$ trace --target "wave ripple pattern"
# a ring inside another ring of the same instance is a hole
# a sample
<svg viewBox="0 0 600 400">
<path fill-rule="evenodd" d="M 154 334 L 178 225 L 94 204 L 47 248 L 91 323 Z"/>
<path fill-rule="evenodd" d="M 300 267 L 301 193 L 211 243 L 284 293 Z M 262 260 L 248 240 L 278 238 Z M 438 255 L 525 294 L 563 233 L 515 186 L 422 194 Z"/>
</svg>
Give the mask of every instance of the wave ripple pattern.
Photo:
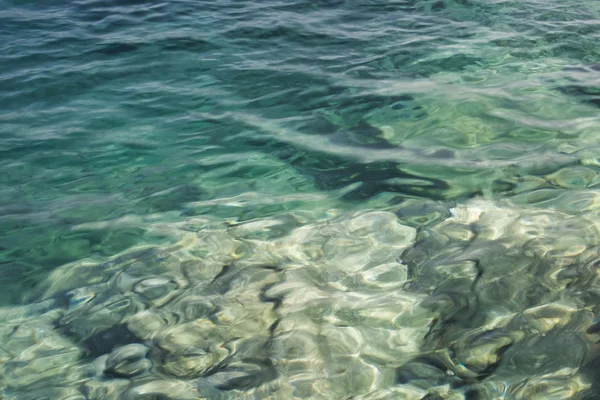
<svg viewBox="0 0 600 400">
<path fill-rule="evenodd" d="M 147 0 L 0 0 L 0 398 L 9 400 L 294 399 L 536 400 L 593 399 L 600 398 L 600 224 L 600 3 L 593 0 L 262 0 Z"/>
</svg>

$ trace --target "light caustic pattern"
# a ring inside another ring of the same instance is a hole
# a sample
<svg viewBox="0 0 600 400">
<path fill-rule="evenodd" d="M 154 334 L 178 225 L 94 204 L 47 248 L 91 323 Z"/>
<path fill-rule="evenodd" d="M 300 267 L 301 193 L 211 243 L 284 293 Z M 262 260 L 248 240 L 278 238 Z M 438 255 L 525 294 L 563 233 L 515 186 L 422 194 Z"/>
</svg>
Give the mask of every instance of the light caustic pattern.
<svg viewBox="0 0 600 400">
<path fill-rule="evenodd" d="M 600 397 L 599 321 L 600 99 L 600 5 L 599 1 L 384 0 L 144 1 L 88 0 L 0 1 L 0 397 L 4 399 L 137 399 L 592 399 Z"/>
<path fill-rule="evenodd" d="M 2 377 L 6 398 L 132 399 L 341 398 L 381 399 L 464 398 L 563 399 L 586 395 L 594 384 L 595 335 L 593 316 L 599 290 L 597 257 L 600 228 L 598 219 L 477 200 L 449 209 L 438 203 L 409 204 L 386 211 L 343 212 L 329 208 L 322 213 L 292 212 L 246 223 L 228 224 L 209 218 L 194 218 L 177 223 L 156 221 L 149 226 L 152 231 L 179 239 L 173 246 L 140 248 L 103 263 L 78 262 L 56 269 L 31 297 L 30 305 L 2 308 Z M 414 221 L 428 221 L 417 233 Z M 113 225 L 139 223 L 131 220 L 115 221 Z"/>
</svg>

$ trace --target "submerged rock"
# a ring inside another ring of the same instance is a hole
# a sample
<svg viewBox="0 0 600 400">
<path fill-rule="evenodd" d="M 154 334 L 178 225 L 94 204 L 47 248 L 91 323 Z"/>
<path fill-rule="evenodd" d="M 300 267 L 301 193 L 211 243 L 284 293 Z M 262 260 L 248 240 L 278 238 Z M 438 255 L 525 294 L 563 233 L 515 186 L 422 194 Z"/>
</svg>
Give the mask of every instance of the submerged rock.
<svg viewBox="0 0 600 400">
<path fill-rule="evenodd" d="M 174 400 L 196 400 L 202 397 L 196 388 L 188 382 L 175 380 L 161 380 L 157 379 L 152 381 L 135 386 L 129 390 L 127 392 L 123 398 L 129 400 L 147 400 L 156 398 Z"/>
<path fill-rule="evenodd" d="M 420 210 L 414 202 L 398 208 L 397 214 L 385 211 L 348 213 L 332 210 L 312 219 L 305 213 L 230 225 L 204 222 L 200 231 L 180 224 L 181 236 L 177 245 L 132 252 L 100 264 L 82 262 L 59 269 L 72 281 L 60 282 L 58 270 L 42 285 L 44 302 L 20 308 L 0 310 L 0 377 L 6 398 L 31 398 L 46 387 L 51 395 L 95 399 L 297 398 L 314 399 L 342 398 L 351 392 L 357 399 L 486 399 L 509 395 L 515 398 L 566 398 L 588 390 L 591 373 L 579 374 L 578 368 L 590 362 L 596 329 L 590 309 L 597 306 L 598 290 L 596 244 L 600 242 L 600 228 L 594 218 L 475 200 L 447 209 L 440 203 Z"/>
<path fill-rule="evenodd" d="M 147 359 L 145 357 L 149 349 L 145 346 L 140 344 L 131 344 L 116 349 L 112 351 L 106 360 L 104 373 L 108 375 L 113 375 L 119 377 L 128 377 L 138 375 L 148 371 L 153 364 Z"/>
</svg>

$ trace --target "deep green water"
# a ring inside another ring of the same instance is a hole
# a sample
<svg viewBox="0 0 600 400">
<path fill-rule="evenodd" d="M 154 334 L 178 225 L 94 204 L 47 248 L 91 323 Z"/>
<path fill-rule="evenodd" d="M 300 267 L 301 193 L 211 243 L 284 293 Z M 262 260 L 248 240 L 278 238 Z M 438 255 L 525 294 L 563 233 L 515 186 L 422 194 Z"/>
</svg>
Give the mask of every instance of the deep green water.
<svg viewBox="0 0 600 400">
<path fill-rule="evenodd" d="M 0 399 L 466 399 L 600 399 L 597 316 L 600 312 L 600 4 L 595 0 L 406 0 L 122 1 L 0 1 Z"/>
</svg>

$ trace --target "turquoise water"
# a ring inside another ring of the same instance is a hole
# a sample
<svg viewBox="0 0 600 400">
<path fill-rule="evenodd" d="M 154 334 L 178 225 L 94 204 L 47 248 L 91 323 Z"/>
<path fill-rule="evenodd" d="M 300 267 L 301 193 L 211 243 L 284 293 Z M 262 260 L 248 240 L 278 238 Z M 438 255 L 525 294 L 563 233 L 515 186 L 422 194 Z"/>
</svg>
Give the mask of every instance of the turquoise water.
<svg viewBox="0 0 600 400">
<path fill-rule="evenodd" d="M 598 349 L 600 209 L 600 7 L 599 1 L 380 0 L 150 1 L 0 1 L 0 337 L 0 398 L 15 399 L 591 399 L 600 397 Z"/>
</svg>

